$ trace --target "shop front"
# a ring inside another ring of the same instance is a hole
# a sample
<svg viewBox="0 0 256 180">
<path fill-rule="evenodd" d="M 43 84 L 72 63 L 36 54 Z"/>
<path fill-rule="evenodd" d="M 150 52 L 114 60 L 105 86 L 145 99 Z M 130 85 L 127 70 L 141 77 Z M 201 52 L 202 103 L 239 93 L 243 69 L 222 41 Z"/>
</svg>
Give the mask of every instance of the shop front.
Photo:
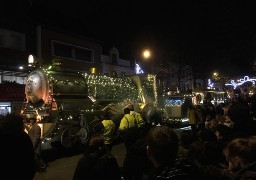
<svg viewBox="0 0 256 180">
<path fill-rule="evenodd" d="M 10 84 L 0 84 L 0 115 L 4 115 L 8 113 L 20 113 L 21 108 L 25 97 L 25 85 L 12 83 L 8 83 Z"/>
</svg>

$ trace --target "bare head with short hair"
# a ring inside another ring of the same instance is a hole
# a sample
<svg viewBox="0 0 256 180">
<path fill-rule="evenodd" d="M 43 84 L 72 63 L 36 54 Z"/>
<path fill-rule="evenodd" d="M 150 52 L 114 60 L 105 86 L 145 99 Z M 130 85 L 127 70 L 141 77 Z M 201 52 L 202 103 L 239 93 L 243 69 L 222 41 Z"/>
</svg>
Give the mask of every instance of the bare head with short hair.
<svg viewBox="0 0 256 180">
<path fill-rule="evenodd" d="M 134 111 L 134 106 L 131 104 L 130 104 L 126 107 L 130 109 L 130 111 Z"/>
<path fill-rule="evenodd" d="M 168 161 L 174 161 L 177 155 L 179 142 L 179 139 L 177 135 L 170 127 L 166 126 L 157 126 L 150 129 L 147 136 L 147 153 L 149 158 L 155 166 L 161 165 L 162 164 Z"/>
<path fill-rule="evenodd" d="M 89 142 L 89 147 L 92 149 L 97 149 L 101 147 L 103 147 L 104 143 L 104 137 L 102 135 L 98 134 L 94 134 L 91 138 Z"/>
<path fill-rule="evenodd" d="M 124 114 L 130 114 L 130 109 L 128 108 L 124 108 Z"/>
<path fill-rule="evenodd" d="M 227 144 L 223 150 L 224 156 L 225 154 L 226 159 L 229 163 L 229 167 L 231 170 L 235 170 L 235 171 L 247 166 L 248 165 L 256 160 L 256 153 L 255 149 L 256 145 L 256 138 L 254 137 L 250 137 L 248 138 L 238 138 L 234 139 Z"/>
</svg>

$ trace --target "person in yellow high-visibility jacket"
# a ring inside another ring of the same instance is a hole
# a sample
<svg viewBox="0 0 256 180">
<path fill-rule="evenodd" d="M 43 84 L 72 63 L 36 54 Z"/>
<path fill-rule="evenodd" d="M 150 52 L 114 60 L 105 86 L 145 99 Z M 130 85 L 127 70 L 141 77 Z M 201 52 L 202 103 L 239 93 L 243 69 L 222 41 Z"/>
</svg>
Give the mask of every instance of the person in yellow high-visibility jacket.
<svg viewBox="0 0 256 180">
<path fill-rule="evenodd" d="M 131 115 L 130 114 L 130 110 L 129 108 L 125 108 L 124 111 L 124 115 L 120 122 L 120 124 L 118 130 L 119 132 L 124 133 L 128 129 L 132 127 L 133 127 L 137 126 L 135 124 L 135 118 Z"/>
<path fill-rule="evenodd" d="M 109 117 L 107 113 L 104 113 L 102 116 L 102 123 L 104 127 L 104 133 L 103 131 L 104 141 L 105 146 L 109 152 L 110 151 L 112 150 L 113 141 L 116 134 L 115 133 L 115 124 Z"/>
<path fill-rule="evenodd" d="M 128 105 L 129 110 L 130 108 L 130 115 L 131 115 L 135 118 L 135 122 L 138 128 L 140 128 L 144 126 L 145 124 L 145 123 L 142 116 L 138 111 L 137 113 L 134 109 L 134 107 L 131 103 L 130 105 Z"/>
<path fill-rule="evenodd" d="M 126 147 L 127 151 L 131 145 L 138 139 L 139 135 L 139 130 L 135 124 L 135 118 L 131 115 L 130 114 L 130 110 L 129 108 L 125 108 L 124 111 L 124 115 L 120 122 L 120 124 L 118 130 L 118 135 L 124 143 Z"/>
<path fill-rule="evenodd" d="M 187 112 L 187 116 L 188 118 L 189 124 L 191 127 L 192 132 L 194 132 L 195 134 L 196 130 L 196 111 L 195 107 L 191 104 L 188 108 Z"/>
</svg>

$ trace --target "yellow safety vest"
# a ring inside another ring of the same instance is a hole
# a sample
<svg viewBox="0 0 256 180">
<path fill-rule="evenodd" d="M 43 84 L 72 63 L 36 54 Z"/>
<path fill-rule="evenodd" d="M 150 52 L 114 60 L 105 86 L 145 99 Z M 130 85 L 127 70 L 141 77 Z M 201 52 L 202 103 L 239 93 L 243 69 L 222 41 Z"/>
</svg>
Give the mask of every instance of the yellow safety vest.
<svg viewBox="0 0 256 180">
<path fill-rule="evenodd" d="M 135 111 L 132 111 L 130 112 L 131 114 L 135 119 L 135 122 L 138 128 L 144 126 L 145 124 L 145 123 L 140 113 L 139 113 Z"/>
<path fill-rule="evenodd" d="M 115 125 L 113 121 L 111 120 L 103 120 L 102 123 L 104 127 L 104 134 L 103 132 L 104 140 L 104 144 L 108 144 L 112 143 L 113 138 L 115 133 Z"/>
<path fill-rule="evenodd" d="M 119 126 L 119 130 L 124 131 L 127 129 L 131 127 L 135 127 L 135 119 L 132 115 L 128 114 L 125 114 L 123 118 L 122 118 Z"/>
</svg>

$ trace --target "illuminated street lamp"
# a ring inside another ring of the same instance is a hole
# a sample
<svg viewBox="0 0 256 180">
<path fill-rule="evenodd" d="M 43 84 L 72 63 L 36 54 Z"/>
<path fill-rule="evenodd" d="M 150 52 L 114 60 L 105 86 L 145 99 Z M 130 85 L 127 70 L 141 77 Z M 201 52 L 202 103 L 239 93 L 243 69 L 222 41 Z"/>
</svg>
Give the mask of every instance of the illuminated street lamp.
<svg viewBox="0 0 256 180">
<path fill-rule="evenodd" d="M 151 57 L 151 52 L 149 50 L 145 50 L 143 53 L 143 57 L 147 59 Z"/>
<path fill-rule="evenodd" d="M 31 67 L 39 66 L 40 68 L 42 66 L 43 60 L 38 58 L 31 54 L 28 56 L 28 66 Z"/>
<path fill-rule="evenodd" d="M 32 54 L 28 56 L 28 63 L 31 67 L 31 64 L 35 63 L 35 59 L 33 55 Z"/>
<path fill-rule="evenodd" d="M 135 70 L 136 74 L 140 74 L 144 73 L 144 72 L 138 63 L 137 62 L 135 57 Z M 148 50 L 144 50 L 142 53 L 142 55 L 143 59 L 147 59 L 151 57 L 151 52 Z"/>
<path fill-rule="evenodd" d="M 216 72 L 214 72 L 212 77 L 214 81 L 218 81 L 220 78 L 218 73 Z"/>
<path fill-rule="evenodd" d="M 215 71 L 214 73 L 213 71 L 212 77 L 211 77 L 215 85 L 214 85 L 216 89 L 222 89 L 225 85 L 226 81 L 227 83 L 227 78 L 223 73 Z"/>
<path fill-rule="evenodd" d="M 151 57 L 152 55 L 151 56 L 151 51 L 147 49 L 143 51 L 143 56 L 146 60 L 147 59 L 151 58 L 152 60 L 153 66 L 153 75 L 155 72 L 155 66 L 154 61 Z"/>
</svg>

